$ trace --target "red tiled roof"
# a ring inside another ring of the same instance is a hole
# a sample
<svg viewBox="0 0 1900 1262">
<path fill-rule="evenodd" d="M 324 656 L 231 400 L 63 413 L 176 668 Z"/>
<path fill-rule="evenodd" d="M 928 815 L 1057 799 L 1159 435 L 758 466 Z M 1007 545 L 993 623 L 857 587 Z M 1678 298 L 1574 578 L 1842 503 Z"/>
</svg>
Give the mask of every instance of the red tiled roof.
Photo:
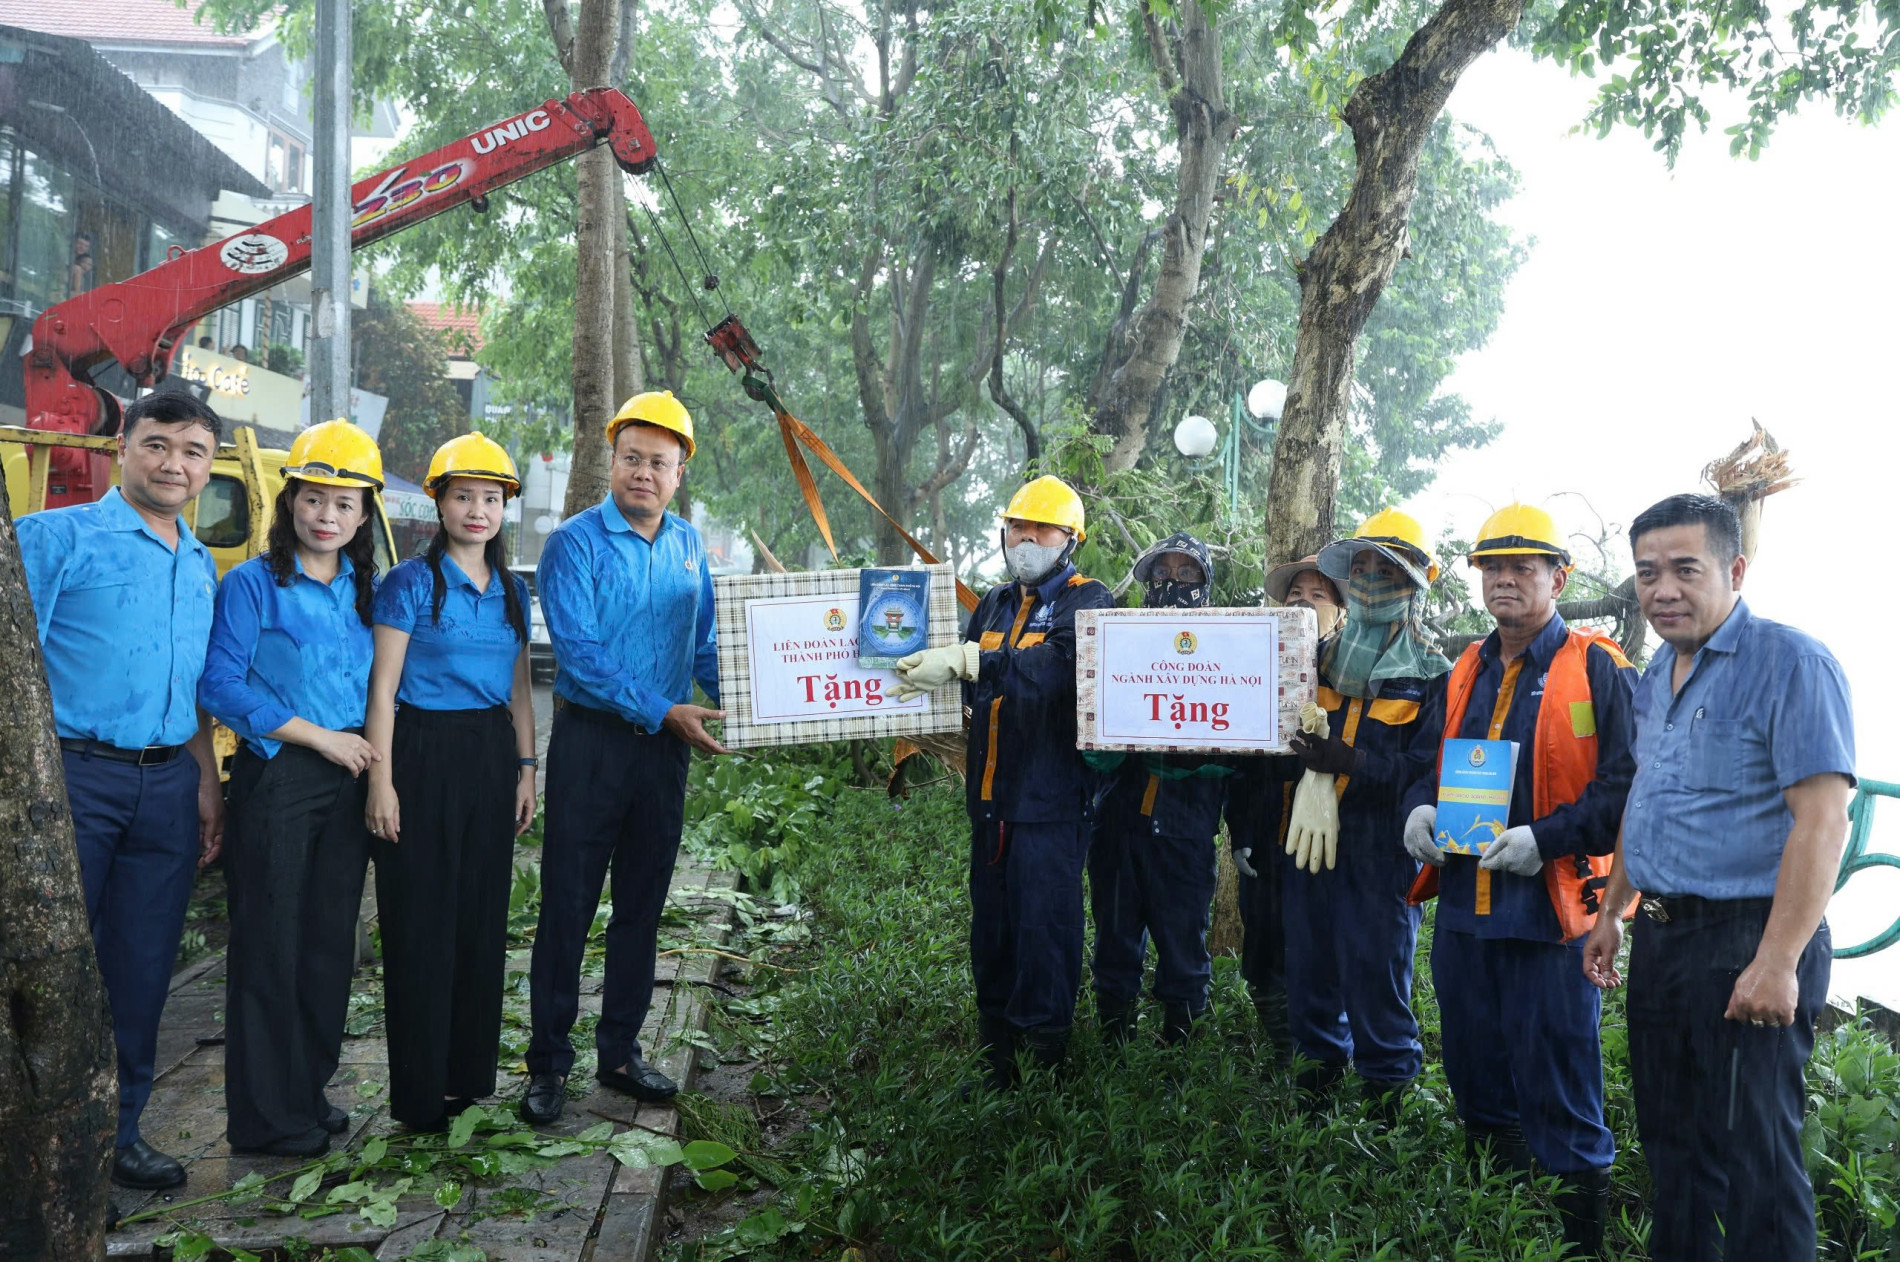
<svg viewBox="0 0 1900 1262">
<path fill-rule="evenodd" d="M 188 0 L 189 8 L 180 8 L 170 0 L 0 0 L 0 24 L 106 44 L 180 44 L 241 48 L 251 43 L 256 35 L 227 35 L 218 32 L 212 25 L 194 20 L 203 0 Z"/>
<path fill-rule="evenodd" d="M 472 358 L 482 350 L 483 342 L 480 325 L 482 314 L 479 310 L 463 310 L 443 303 L 412 301 L 406 305 L 427 327 L 441 331 L 445 334 L 452 358 Z"/>
</svg>

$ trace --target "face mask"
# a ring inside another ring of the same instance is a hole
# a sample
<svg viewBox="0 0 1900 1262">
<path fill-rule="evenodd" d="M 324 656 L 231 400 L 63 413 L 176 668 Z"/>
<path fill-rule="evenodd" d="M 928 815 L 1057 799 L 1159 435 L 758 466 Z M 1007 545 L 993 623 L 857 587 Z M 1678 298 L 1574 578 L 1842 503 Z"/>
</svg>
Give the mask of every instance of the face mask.
<svg viewBox="0 0 1900 1262">
<path fill-rule="evenodd" d="M 1205 581 L 1192 583 L 1178 580 L 1154 580 L 1145 585 L 1143 604 L 1144 608 L 1198 608 L 1205 605 L 1209 596 L 1208 585 Z"/>
<path fill-rule="evenodd" d="M 1414 588 L 1409 580 L 1402 577 L 1380 575 L 1370 570 L 1350 577 L 1348 585 L 1348 605 L 1352 618 L 1364 623 L 1386 624 L 1400 621 L 1408 615 Z"/>
<path fill-rule="evenodd" d="M 1008 546 L 1005 553 L 1007 565 L 1012 577 L 1022 584 L 1034 586 L 1049 576 L 1062 561 L 1070 545 L 1069 540 L 1052 547 L 1026 541 Z"/>
</svg>

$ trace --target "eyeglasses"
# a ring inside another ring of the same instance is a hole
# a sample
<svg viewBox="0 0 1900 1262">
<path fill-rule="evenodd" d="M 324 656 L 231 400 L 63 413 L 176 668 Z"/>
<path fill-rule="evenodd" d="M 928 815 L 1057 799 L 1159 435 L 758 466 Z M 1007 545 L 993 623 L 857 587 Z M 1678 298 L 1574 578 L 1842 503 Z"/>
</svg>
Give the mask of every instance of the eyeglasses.
<svg viewBox="0 0 1900 1262">
<path fill-rule="evenodd" d="M 663 475 L 679 466 L 673 461 L 663 458 L 645 458 L 634 452 L 629 452 L 619 458 L 622 464 L 635 471 L 643 466 L 656 475 Z"/>
</svg>

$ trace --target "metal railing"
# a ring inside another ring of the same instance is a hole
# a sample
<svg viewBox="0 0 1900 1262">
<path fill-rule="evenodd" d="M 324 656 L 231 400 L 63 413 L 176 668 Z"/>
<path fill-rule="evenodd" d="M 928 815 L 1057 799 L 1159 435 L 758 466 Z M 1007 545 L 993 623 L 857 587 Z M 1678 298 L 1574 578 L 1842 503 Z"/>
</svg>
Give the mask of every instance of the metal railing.
<svg viewBox="0 0 1900 1262">
<path fill-rule="evenodd" d="M 1851 878 L 1860 872 L 1881 867 L 1900 869 L 1900 855 L 1869 850 L 1876 797 L 1900 798 L 1900 784 L 1862 779 L 1849 808 L 1850 828 L 1849 838 L 1834 889 L 1837 894 Z M 1900 942 L 1900 915 L 1896 917 L 1884 930 L 1863 942 L 1833 951 L 1835 958 L 1847 959 L 1865 957 L 1882 951 Z"/>
</svg>

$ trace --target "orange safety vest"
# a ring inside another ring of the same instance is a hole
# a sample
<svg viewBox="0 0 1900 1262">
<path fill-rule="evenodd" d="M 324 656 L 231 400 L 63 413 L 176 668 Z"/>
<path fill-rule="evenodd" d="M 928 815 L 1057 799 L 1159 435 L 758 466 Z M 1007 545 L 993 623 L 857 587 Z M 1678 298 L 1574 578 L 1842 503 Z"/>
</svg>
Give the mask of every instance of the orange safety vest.
<svg viewBox="0 0 1900 1262">
<path fill-rule="evenodd" d="M 1585 662 L 1591 645 L 1602 645 L 1620 667 L 1629 664 L 1617 643 L 1599 631 L 1572 629 L 1553 659 L 1547 674 L 1536 723 L 1533 748 L 1533 820 L 1545 817 L 1557 807 L 1575 802 L 1596 776 L 1598 754 L 1594 704 Z M 1591 931 L 1613 866 L 1613 856 L 1571 855 L 1545 862 L 1543 873 L 1564 942 Z M 1479 667 L 1479 644 L 1468 645 L 1448 677 L 1444 739 L 1457 739 Z M 1415 882 L 1407 901 L 1416 906 L 1438 894 L 1438 868 L 1426 865 Z"/>
</svg>

